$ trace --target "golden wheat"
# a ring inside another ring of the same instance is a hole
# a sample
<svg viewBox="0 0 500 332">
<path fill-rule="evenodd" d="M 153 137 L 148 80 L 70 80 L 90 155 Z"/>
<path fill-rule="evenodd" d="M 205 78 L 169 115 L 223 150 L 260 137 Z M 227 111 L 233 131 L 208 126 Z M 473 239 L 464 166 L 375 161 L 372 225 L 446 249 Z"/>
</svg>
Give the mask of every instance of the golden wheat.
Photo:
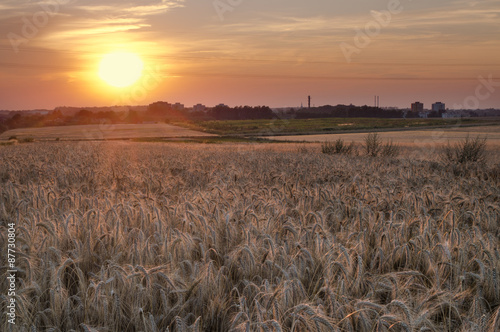
<svg viewBox="0 0 500 332">
<path fill-rule="evenodd" d="M 500 184 L 495 165 L 470 165 L 458 169 L 433 161 L 432 153 L 417 159 L 409 146 L 396 158 L 321 154 L 320 145 L 252 145 L 236 144 L 210 145 L 90 142 L 82 143 L 38 143 L 0 147 L 0 247 L 6 248 L 7 223 L 16 222 L 18 279 L 17 305 L 19 331 L 352 331 L 496 331 L 500 325 L 500 252 Z M 6 278 L 2 277 L 1 311 L 6 309 Z M 3 319 L 0 329 L 8 331 L 9 327 Z"/>
</svg>

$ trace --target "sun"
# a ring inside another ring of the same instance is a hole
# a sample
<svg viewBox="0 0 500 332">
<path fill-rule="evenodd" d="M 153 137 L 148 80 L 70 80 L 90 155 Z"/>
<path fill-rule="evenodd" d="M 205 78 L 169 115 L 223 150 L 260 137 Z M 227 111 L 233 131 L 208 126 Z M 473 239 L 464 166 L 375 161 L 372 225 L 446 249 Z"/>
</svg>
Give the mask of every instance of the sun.
<svg viewBox="0 0 500 332">
<path fill-rule="evenodd" d="M 139 56 L 133 53 L 119 52 L 104 55 L 100 63 L 99 70 L 99 75 L 101 79 L 110 85 L 116 87 L 126 87 L 133 84 L 141 77 L 143 69 L 143 62 Z"/>
</svg>

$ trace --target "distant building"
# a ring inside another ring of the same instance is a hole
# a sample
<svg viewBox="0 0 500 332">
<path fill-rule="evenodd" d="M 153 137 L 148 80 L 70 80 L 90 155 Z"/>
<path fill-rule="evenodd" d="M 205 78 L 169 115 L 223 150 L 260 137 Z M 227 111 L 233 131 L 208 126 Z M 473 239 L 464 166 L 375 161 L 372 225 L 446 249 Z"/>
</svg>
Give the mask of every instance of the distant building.
<svg viewBox="0 0 500 332">
<path fill-rule="evenodd" d="M 419 112 L 418 115 L 420 118 L 428 118 L 428 112 L 422 111 L 423 112 Z"/>
<path fill-rule="evenodd" d="M 45 115 L 49 114 L 50 111 L 46 110 L 34 110 L 32 111 L 28 111 L 23 114 L 32 114 Z"/>
<path fill-rule="evenodd" d="M 222 103 L 220 104 L 219 104 L 215 107 L 225 107 L 225 108 L 229 107 L 229 106 Z"/>
<path fill-rule="evenodd" d="M 185 106 L 184 108 L 184 104 L 178 103 L 176 103 L 172 105 L 172 109 L 177 110 L 177 111 L 184 110 Z"/>
<path fill-rule="evenodd" d="M 154 103 L 153 103 L 148 106 L 150 107 L 154 106 L 156 107 L 167 108 L 171 108 L 172 106 L 173 105 L 167 102 L 159 101 Z"/>
<path fill-rule="evenodd" d="M 457 111 L 448 111 L 443 113 L 442 114 L 442 118 L 458 118 L 462 117 L 462 113 Z"/>
<path fill-rule="evenodd" d="M 433 104 L 432 105 L 432 111 L 436 111 L 437 112 L 441 111 L 445 111 L 446 107 L 445 109 L 445 104 L 441 102 L 437 102 Z"/>
<path fill-rule="evenodd" d="M 420 102 L 416 102 L 411 104 L 411 111 L 413 112 L 417 112 L 419 113 L 424 111 L 424 104 Z"/>
<path fill-rule="evenodd" d="M 206 106 L 202 104 L 198 104 L 193 106 L 193 112 L 205 112 L 206 110 Z"/>
</svg>

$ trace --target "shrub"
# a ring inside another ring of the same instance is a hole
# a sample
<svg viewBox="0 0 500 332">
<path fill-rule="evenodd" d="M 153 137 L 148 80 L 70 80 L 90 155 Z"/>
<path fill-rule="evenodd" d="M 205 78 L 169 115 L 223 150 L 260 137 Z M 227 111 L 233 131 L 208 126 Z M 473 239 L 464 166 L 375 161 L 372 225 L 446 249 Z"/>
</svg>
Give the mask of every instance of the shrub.
<svg viewBox="0 0 500 332">
<path fill-rule="evenodd" d="M 21 143 L 29 143 L 34 142 L 34 138 L 32 137 L 25 137 L 27 138 L 23 138 L 18 141 Z"/>
<path fill-rule="evenodd" d="M 371 133 L 366 136 L 364 140 L 365 144 L 365 148 L 366 154 L 374 157 L 378 155 L 381 152 L 382 148 L 382 142 L 380 137 L 378 133 Z"/>
<path fill-rule="evenodd" d="M 486 138 L 480 138 L 478 135 L 476 138 L 472 138 L 468 135 L 464 141 L 460 142 L 453 146 L 448 142 L 447 146 L 444 149 L 442 157 L 444 160 L 446 162 L 454 164 L 462 164 L 470 162 L 474 162 L 483 163 L 486 161 Z"/>
<path fill-rule="evenodd" d="M 10 136 L 9 139 L 10 140 L 17 140 L 17 136 L 13 135 L 14 136 Z"/>
<path fill-rule="evenodd" d="M 349 155 L 355 152 L 356 148 L 354 142 L 350 142 L 352 143 L 348 145 L 344 142 L 344 140 L 340 138 L 333 143 L 329 142 L 324 142 L 322 145 L 322 153 L 329 154 L 347 154 Z"/>
<path fill-rule="evenodd" d="M 395 157 L 399 155 L 400 149 L 399 145 L 395 144 L 394 144 L 392 140 L 391 140 L 385 144 L 382 148 L 381 155 L 387 157 Z"/>
<path fill-rule="evenodd" d="M 335 150 L 334 144 L 330 142 L 325 142 L 321 144 L 322 153 L 327 154 L 333 154 Z"/>
</svg>

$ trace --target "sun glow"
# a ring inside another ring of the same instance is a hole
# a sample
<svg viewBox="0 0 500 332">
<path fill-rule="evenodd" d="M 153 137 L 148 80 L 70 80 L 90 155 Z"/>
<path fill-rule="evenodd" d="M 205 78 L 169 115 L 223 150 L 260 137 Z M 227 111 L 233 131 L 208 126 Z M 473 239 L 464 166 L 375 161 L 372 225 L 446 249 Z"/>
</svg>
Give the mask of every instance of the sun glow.
<svg viewBox="0 0 500 332">
<path fill-rule="evenodd" d="M 114 53 L 106 54 L 101 60 L 99 68 L 99 75 L 101 79 L 110 85 L 116 87 L 126 87 L 133 84 L 141 77 L 143 69 L 143 62 L 137 54 L 121 52 L 119 53 Z"/>
</svg>

